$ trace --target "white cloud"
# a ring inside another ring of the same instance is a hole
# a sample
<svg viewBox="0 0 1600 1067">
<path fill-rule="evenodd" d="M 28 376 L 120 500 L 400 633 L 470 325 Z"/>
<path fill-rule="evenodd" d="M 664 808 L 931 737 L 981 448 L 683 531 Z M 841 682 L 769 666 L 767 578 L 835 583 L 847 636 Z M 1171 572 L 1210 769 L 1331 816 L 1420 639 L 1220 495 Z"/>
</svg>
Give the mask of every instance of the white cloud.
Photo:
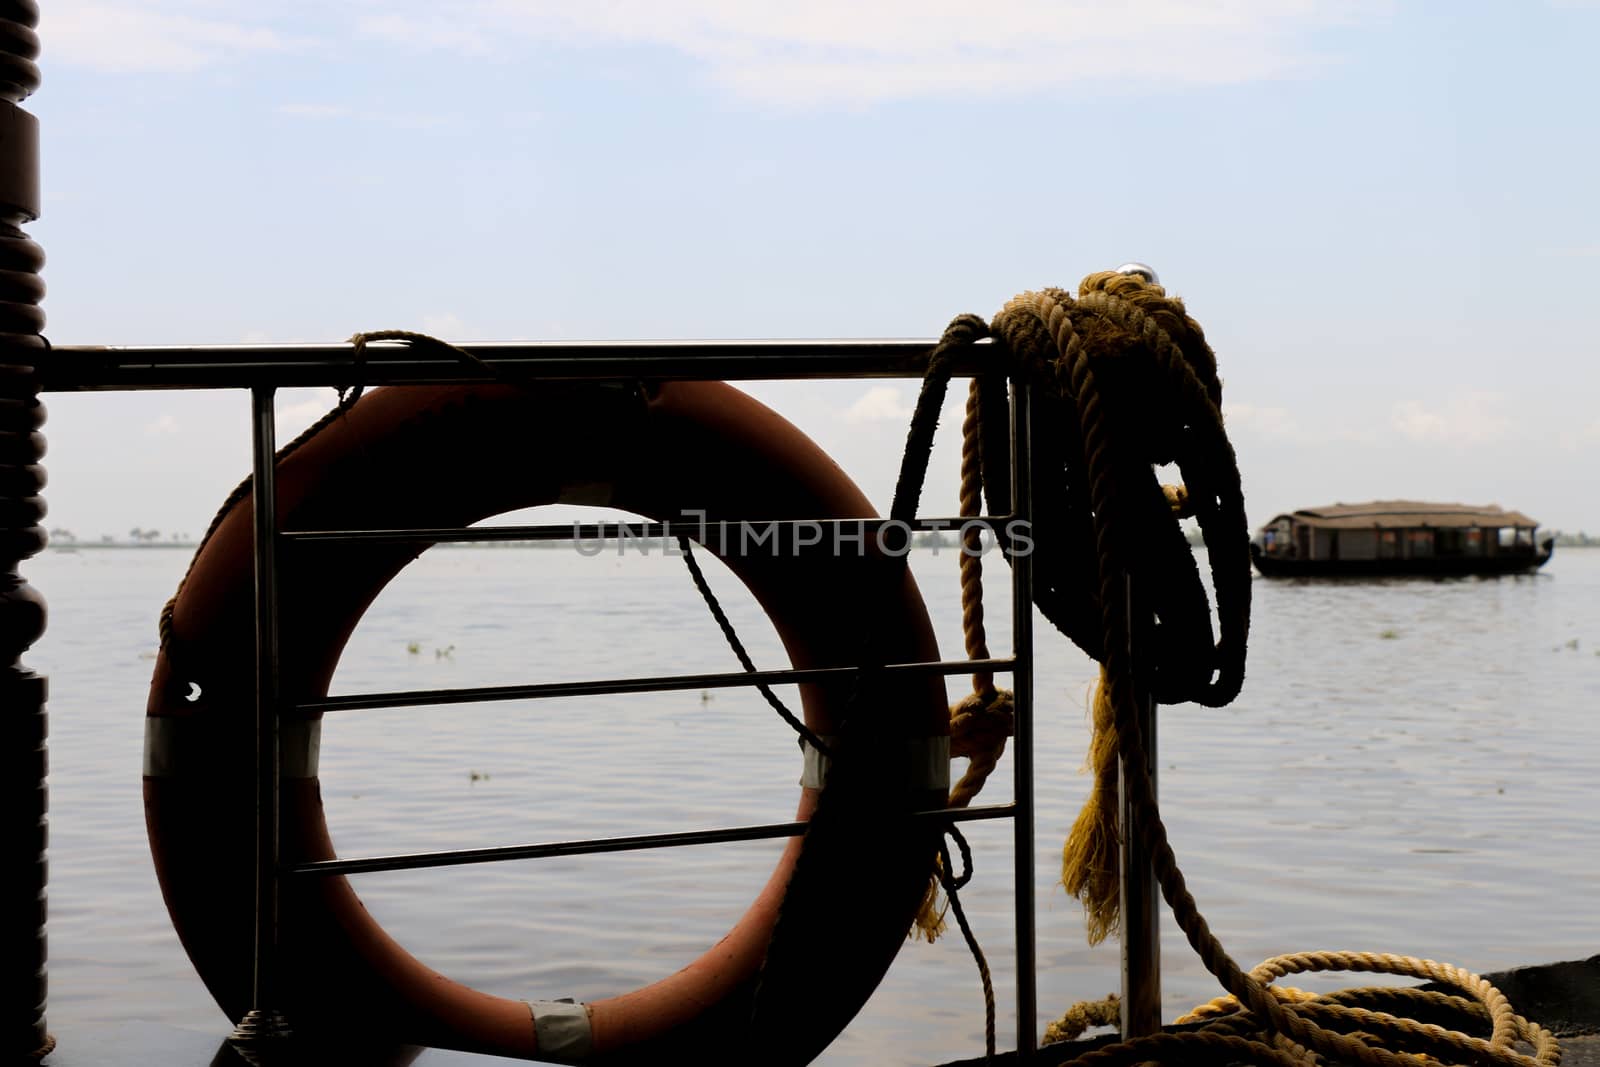
<svg viewBox="0 0 1600 1067">
<path fill-rule="evenodd" d="M 1273 439 L 1305 440 L 1308 436 L 1302 421 L 1296 419 L 1286 408 L 1275 406 L 1265 406 L 1225 401 L 1223 407 L 1225 426 L 1230 433 L 1241 432 L 1248 435 Z"/>
<path fill-rule="evenodd" d="M 1391 414 L 1391 426 L 1404 436 L 1414 441 L 1455 445 L 1472 445 L 1492 442 L 1504 439 L 1512 428 L 1512 421 L 1504 414 L 1505 398 L 1502 394 L 1486 391 L 1455 393 L 1432 407 L 1418 401 L 1405 401 L 1395 405 Z"/>
<path fill-rule="evenodd" d="M 299 44 L 300 39 L 263 24 L 253 8 L 243 4 L 185 3 L 180 0 L 84 2 L 80 0 L 56 0 L 43 6 L 40 31 L 52 60 L 114 73 L 186 72 L 217 65 L 247 54 L 284 51 Z"/>
<path fill-rule="evenodd" d="M 164 413 L 144 426 L 144 433 L 148 436 L 156 437 L 177 434 L 180 430 L 180 425 L 176 417 L 170 413 Z"/>
<path fill-rule="evenodd" d="M 243 0 L 51 0 L 43 29 L 54 59 L 110 71 L 192 71 L 258 53 L 325 48 L 334 62 L 362 39 L 401 49 L 453 52 L 470 58 L 514 54 L 530 40 L 565 48 L 620 45 L 663 48 L 686 58 L 709 80 L 747 98 L 790 105 L 855 103 L 933 95 L 1025 92 L 1086 81 L 1137 87 L 1251 82 L 1301 75 L 1332 61 L 1313 38 L 1326 27 L 1365 23 L 1386 14 L 1394 0 L 1145 0 L 1133 5 L 1096 0 L 877 0 L 869 5 L 850 0 L 680 0 L 459 0 L 446 6 L 420 0 L 248 3 Z"/>
<path fill-rule="evenodd" d="M 326 389 L 322 390 L 291 390 L 294 394 L 305 398 L 291 401 L 286 394 L 280 394 L 277 404 L 276 438 L 280 446 L 286 443 L 324 415 L 335 406 L 337 399 L 336 391 Z"/>
<path fill-rule="evenodd" d="M 474 18 L 470 5 L 462 4 L 446 17 L 427 11 L 413 15 L 393 11 L 357 19 L 357 33 L 394 43 L 432 50 L 452 51 L 471 56 L 483 56 L 493 51 L 494 36 L 491 27 L 493 19 Z"/>
<path fill-rule="evenodd" d="M 1231 437 L 1300 444 L 1323 445 L 1334 443 L 1363 444 L 1369 445 L 1379 442 L 1382 435 L 1369 425 L 1346 419 L 1332 425 L 1280 406 L 1255 404 L 1225 400 L 1223 406 L 1225 428 Z"/>
<path fill-rule="evenodd" d="M 316 103 L 289 103 L 277 106 L 276 112 L 285 116 L 313 119 L 335 119 L 351 117 L 354 113 L 346 106 Z"/>
<path fill-rule="evenodd" d="M 415 113 L 393 113 L 353 108 L 345 105 L 313 102 L 284 103 L 274 109 L 278 115 L 315 122 L 351 121 L 373 123 L 402 129 L 415 130 L 438 128 L 447 124 L 448 120 L 444 116 Z"/>
<path fill-rule="evenodd" d="M 993 0 L 980 6 L 967 0 L 808 0 L 691 0 L 667 5 L 654 0 L 538 3 L 530 0 L 478 0 L 453 6 L 448 20 L 415 3 L 399 4 L 358 23 L 359 31 L 392 43 L 478 55 L 503 48 L 517 36 L 565 44 L 626 44 L 666 47 L 693 60 L 714 81 L 746 97 L 789 104 L 856 102 L 937 94 L 1028 91 L 1082 81 L 1169 85 L 1244 82 L 1289 76 L 1327 62 L 1305 39 L 1322 28 L 1367 20 L 1390 9 L 1386 0 L 1159 0 L 1113 5 L 1097 0 Z"/>
<path fill-rule="evenodd" d="M 900 389 L 894 386 L 878 385 L 870 388 L 842 413 L 842 419 L 853 422 L 865 422 L 888 421 L 904 422 L 911 417 L 913 410 L 903 397 Z"/>
</svg>

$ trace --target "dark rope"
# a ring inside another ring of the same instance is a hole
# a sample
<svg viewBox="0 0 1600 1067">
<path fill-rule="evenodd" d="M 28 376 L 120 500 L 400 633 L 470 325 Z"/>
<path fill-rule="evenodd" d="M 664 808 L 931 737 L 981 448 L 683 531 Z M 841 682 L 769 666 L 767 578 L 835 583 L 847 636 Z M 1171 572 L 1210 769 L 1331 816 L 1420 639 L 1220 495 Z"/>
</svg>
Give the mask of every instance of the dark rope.
<svg viewBox="0 0 1600 1067">
<path fill-rule="evenodd" d="M 677 540 L 686 566 L 696 587 L 744 670 L 749 673 L 756 673 L 757 668 L 707 580 L 694 555 L 688 537 L 680 535 Z M 803 720 L 792 712 L 766 683 L 757 683 L 756 687 L 769 704 L 803 741 L 825 756 L 831 756 L 828 746 Z"/>
<path fill-rule="evenodd" d="M 491 378 L 510 383 L 519 381 L 503 368 L 498 367 L 462 348 L 430 335 L 419 332 L 395 329 L 359 332 L 350 338 L 350 343 L 355 347 L 354 360 L 357 367 L 364 365 L 366 344 L 376 341 L 390 341 L 403 342 L 410 348 L 435 351 L 452 357 L 467 365 L 475 367 Z"/>
<path fill-rule="evenodd" d="M 953 822 L 946 827 L 946 832 L 956 843 L 963 862 L 962 874 L 956 875 L 947 842 L 942 838 L 939 847 L 942 884 L 958 926 L 977 966 L 982 984 L 985 1007 L 985 1037 L 986 1059 L 993 1060 L 996 1053 L 996 1004 L 991 973 L 984 954 L 960 902 L 958 891 L 970 882 L 974 873 L 971 849 L 966 839 Z"/>
<path fill-rule="evenodd" d="M 959 316 L 950 323 L 931 355 L 908 432 L 906 445 L 890 511 L 890 518 L 906 524 L 914 519 L 925 480 L 939 418 L 951 376 L 950 365 L 957 354 L 990 335 L 990 328 L 979 316 L 967 314 Z"/>
</svg>

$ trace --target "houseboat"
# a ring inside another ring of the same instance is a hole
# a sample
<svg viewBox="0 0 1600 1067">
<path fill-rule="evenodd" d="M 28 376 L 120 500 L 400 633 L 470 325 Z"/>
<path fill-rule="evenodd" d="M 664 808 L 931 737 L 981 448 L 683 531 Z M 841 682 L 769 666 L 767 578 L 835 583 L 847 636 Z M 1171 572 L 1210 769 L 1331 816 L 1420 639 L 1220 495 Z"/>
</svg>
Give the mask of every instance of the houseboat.
<svg viewBox="0 0 1600 1067">
<path fill-rule="evenodd" d="M 1555 538 L 1535 539 L 1538 523 L 1527 515 L 1498 507 L 1392 500 L 1306 508 L 1277 516 L 1260 529 L 1250 544 L 1253 563 L 1267 577 L 1417 575 L 1495 575 L 1535 570 L 1550 559 Z"/>
</svg>

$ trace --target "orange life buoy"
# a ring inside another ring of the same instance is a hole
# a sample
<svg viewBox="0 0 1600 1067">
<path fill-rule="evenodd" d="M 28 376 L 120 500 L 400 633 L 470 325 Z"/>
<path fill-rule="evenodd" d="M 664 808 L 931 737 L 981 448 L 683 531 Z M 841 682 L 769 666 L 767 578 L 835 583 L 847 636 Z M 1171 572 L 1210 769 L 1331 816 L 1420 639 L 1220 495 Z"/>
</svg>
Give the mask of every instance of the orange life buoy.
<svg viewBox="0 0 1600 1067">
<path fill-rule="evenodd" d="M 816 445 L 775 413 L 725 384 L 677 382 L 641 388 L 583 384 L 412 387 L 377 389 L 277 459 L 278 510 L 284 529 L 436 528 L 469 525 L 495 514 L 552 502 L 603 503 L 659 520 L 871 517 L 869 501 Z M 786 891 L 804 840 L 791 840 L 768 884 L 727 936 L 682 970 L 638 990 L 583 1005 L 505 999 L 455 983 L 418 962 L 373 921 L 343 877 L 288 876 L 281 899 L 282 1011 L 296 1030 L 376 1034 L 396 1041 L 539 1059 L 622 1062 L 679 1052 L 699 1062 L 731 1061 L 760 1036 L 747 1033 L 757 979 L 780 909 L 827 909 L 831 942 L 784 956 L 785 982 L 816 990 L 815 1003 L 797 1007 L 782 1046 L 807 1059 L 833 1039 L 870 995 L 903 940 L 932 868 L 936 836 L 919 830 L 851 854 L 850 869 L 807 871 L 805 899 Z M 165 900 L 187 952 L 220 1007 L 235 1020 L 249 1009 L 254 875 L 252 509 L 247 498 L 229 509 L 200 549 L 174 604 L 148 703 L 144 790 L 148 831 Z M 910 576 L 869 546 L 868 550 L 718 551 L 770 615 L 796 668 L 859 663 L 864 627 L 872 627 L 874 660 L 891 663 L 938 658 L 927 614 Z M 377 593 L 424 547 L 415 544 L 303 545 L 285 559 L 280 591 L 281 691 L 286 706 L 323 697 L 345 643 Z M 283 726 L 281 855 L 285 864 L 334 858 L 317 780 L 318 717 L 287 713 Z M 867 714 L 926 752 L 940 753 L 949 727 L 942 678 L 898 674 L 878 681 Z M 820 735 L 833 735 L 852 693 L 852 682 L 801 685 L 805 721 Z M 908 777 L 904 801 L 909 808 L 941 807 L 944 793 L 936 776 Z M 797 818 L 810 818 L 819 792 L 803 788 Z M 807 862 L 845 866 L 825 848 Z"/>
</svg>

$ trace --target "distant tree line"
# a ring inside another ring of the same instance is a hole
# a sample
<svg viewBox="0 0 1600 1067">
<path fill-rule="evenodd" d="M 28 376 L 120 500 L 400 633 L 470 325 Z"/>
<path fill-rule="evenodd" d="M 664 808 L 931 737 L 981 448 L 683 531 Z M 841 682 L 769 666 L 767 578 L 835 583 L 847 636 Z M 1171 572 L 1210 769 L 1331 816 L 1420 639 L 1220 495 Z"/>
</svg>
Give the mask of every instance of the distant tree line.
<svg viewBox="0 0 1600 1067">
<path fill-rule="evenodd" d="M 102 534 L 96 541 L 82 542 L 72 530 L 56 526 L 48 530 L 49 543 L 60 546 L 109 545 L 187 545 L 191 543 L 188 533 L 172 532 L 164 538 L 160 530 L 135 527 L 129 530 L 125 541 L 119 541 L 111 534 Z"/>
<path fill-rule="evenodd" d="M 1552 535 L 1558 547 L 1600 547 L 1600 536 L 1592 536 L 1581 530 L 1576 532 L 1553 531 Z M 1203 546 L 1204 541 L 1198 525 L 1186 525 L 1185 532 L 1188 542 L 1193 546 Z"/>
</svg>

